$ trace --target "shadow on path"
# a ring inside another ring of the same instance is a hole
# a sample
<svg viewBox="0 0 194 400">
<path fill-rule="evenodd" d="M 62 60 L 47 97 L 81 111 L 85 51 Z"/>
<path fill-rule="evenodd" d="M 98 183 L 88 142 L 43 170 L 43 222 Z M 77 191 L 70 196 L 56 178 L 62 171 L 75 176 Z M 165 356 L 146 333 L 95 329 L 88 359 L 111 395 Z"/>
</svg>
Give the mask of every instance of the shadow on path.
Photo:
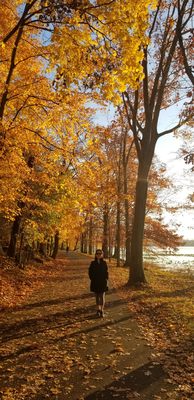
<svg viewBox="0 0 194 400">
<path fill-rule="evenodd" d="M 68 297 L 68 296 L 55 299 L 44 300 L 39 302 L 32 303 L 26 304 L 19 306 L 13 307 L 6 311 L 8 313 L 14 312 L 18 311 L 29 310 L 40 307 L 46 306 L 50 306 L 55 305 L 62 304 L 67 301 L 70 301 L 88 299 L 93 297 L 95 296 L 91 293 L 84 293 L 81 295 L 74 296 Z M 111 289 L 106 293 L 106 297 L 111 294 L 115 292 L 115 289 Z M 0 323 L 0 327 L 1 329 L 1 325 Z"/>
<path fill-rule="evenodd" d="M 62 333 L 61 336 L 53 339 L 52 338 L 47 340 L 47 346 L 50 342 L 50 344 L 62 342 L 67 339 L 72 338 L 76 336 L 80 336 L 81 334 L 85 334 L 97 331 L 107 327 L 110 327 L 121 323 L 131 319 L 131 315 L 120 318 L 110 321 L 110 320 L 100 324 L 101 325 L 97 325 L 73 332 L 68 334 Z M 15 352 L 4 356 L 0 356 L 0 361 L 12 359 L 17 356 L 21 354 L 33 351 L 38 349 L 40 345 L 36 344 L 38 345 L 29 346 L 25 346 L 21 348 Z M 14 337 L 10 337 L 10 340 L 17 339 L 19 339 L 23 337 L 20 333 L 19 335 Z M 50 328 L 48 328 L 34 332 L 32 333 L 42 333 L 49 329 Z M 99 320 L 100 319 L 95 316 L 91 316 L 87 319 L 95 319 L 94 318 Z M 33 334 L 31 333 L 26 333 L 25 337 L 26 336 L 30 336 Z M 54 328 L 60 327 L 61 326 L 59 324 L 57 327 Z M 85 317 L 83 320 L 84 322 L 86 319 Z M 78 322 L 82 322 L 82 320 L 78 320 L 80 321 Z M 64 327 L 64 323 L 63 325 L 62 326 Z"/>
<path fill-rule="evenodd" d="M 132 392 L 136 392 L 137 394 L 136 398 L 142 399 L 143 398 L 137 395 L 142 393 L 140 392 L 145 392 L 147 387 L 149 387 L 162 378 L 164 378 L 165 374 L 160 364 L 156 365 L 152 365 L 154 364 L 150 362 L 141 366 L 125 376 L 119 379 L 112 382 L 102 390 L 99 390 L 85 397 L 85 400 L 101 400 L 99 399 L 108 400 L 116 398 L 120 400 L 126 400 L 128 395 Z"/>
<path fill-rule="evenodd" d="M 77 322 L 81 322 L 95 317 L 92 315 L 88 315 L 88 313 L 94 313 L 94 305 L 90 305 L 86 307 L 82 307 L 67 311 L 64 306 L 64 311 L 57 312 L 46 316 L 42 316 L 35 318 L 25 319 L 21 321 L 10 324 L 1 324 L 0 329 L 1 339 L 1 343 L 4 343 L 14 339 L 17 339 L 32 335 L 36 335 L 52 329 L 56 329 L 62 327 L 73 325 Z M 117 299 L 109 303 L 107 303 L 107 307 L 112 308 L 119 307 L 123 304 L 125 304 L 125 300 Z M 130 313 L 129 317 L 132 315 Z M 93 328 L 95 329 L 99 327 Z"/>
</svg>

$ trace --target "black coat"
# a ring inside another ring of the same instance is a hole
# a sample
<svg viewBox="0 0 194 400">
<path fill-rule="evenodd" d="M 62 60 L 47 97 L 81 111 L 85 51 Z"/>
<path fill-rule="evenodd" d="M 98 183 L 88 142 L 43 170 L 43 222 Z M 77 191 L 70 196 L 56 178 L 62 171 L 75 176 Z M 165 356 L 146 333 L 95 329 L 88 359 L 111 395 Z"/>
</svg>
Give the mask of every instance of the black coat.
<svg viewBox="0 0 194 400">
<path fill-rule="evenodd" d="M 96 259 L 92 261 L 89 268 L 89 277 L 91 281 L 90 290 L 93 292 L 98 293 L 102 293 L 108 290 L 107 284 L 108 276 L 108 269 L 107 264 L 104 260 L 100 259 L 100 263 L 98 263 Z"/>
</svg>

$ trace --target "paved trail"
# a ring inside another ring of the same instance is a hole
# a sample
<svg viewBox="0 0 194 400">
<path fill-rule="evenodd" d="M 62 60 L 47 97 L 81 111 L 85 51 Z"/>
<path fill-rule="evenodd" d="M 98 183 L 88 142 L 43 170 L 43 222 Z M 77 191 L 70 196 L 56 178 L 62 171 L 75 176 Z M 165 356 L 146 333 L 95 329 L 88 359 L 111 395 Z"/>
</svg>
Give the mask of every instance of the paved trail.
<svg viewBox="0 0 194 400">
<path fill-rule="evenodd" d="M 151 349 L 142 337 L 133 315 L 123 300 L 119 298 L 111 286 L 106 298 L 106 315 L 104 319 L 95 317 L 94 297 L 89 292 L 88 267 L 90 260 L 87 256 L 71 253 L 67 256 L 62 254 L 57 261 L 57 274 L 46 280 L 44 286 L 33 293 L 24 304 L 13 309 L 0 314 L 1 351 L 0 358 L 0 398 L 4 400 L 41 400 L 45 399 L 60 400 L 132 399 L 151 400 L 160 399 L 164 375 L 161 365 L 150 361 Z M 163 392 L 162 399 L 168 399 Z"/>
</svg>

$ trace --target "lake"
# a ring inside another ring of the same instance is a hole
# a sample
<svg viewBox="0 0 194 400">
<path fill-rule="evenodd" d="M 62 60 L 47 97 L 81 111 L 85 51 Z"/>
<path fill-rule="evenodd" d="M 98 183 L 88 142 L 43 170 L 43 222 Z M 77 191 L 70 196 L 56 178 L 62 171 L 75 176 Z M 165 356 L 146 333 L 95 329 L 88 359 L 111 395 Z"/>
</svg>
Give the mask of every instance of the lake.
<svg viewBox="0 0 194 400">
<path fill-rule="evenodd" d="M 176 250 L 178 251 L 170 251 L 170 249 L 162 250 L 158 248 L 152 247 L 148 249 L 148 248 L 145 249 L 144 254 L 144 260 L 147 261 L 152 261 L 168 269 L 174 268 L 184 270 L 188 270 L 188 269 L 194 272 L 194 247 L 190 246 L 181 246 Z"/>
</svg>

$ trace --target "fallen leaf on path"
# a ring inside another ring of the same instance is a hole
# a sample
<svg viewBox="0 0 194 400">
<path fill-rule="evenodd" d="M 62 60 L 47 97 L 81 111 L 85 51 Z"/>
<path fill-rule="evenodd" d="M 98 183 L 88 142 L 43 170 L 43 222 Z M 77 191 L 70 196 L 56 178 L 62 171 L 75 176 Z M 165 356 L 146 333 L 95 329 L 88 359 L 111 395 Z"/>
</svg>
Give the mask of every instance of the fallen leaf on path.
<svg viewBox="0 0 194 400">
<path fill-rule="evenodd" d="M 139 393 L 135 391 L 134 393 L 133 391 L 133 395 L 135 398 L 139 398 L 140 397 L 140 393 Z"/>
<path fill-rule="evenodd" d="M 57 388 L 50 388 L 50 392 L 55 395 L 57 395 L 58 394 L 62 392 Z"/>
<path fill-rule="evenodd" d="M 148 376 L 152 375 L 152 372 L 150 371 L 146 371 L 145 370 L 144 375 Z"/>
</svg>

